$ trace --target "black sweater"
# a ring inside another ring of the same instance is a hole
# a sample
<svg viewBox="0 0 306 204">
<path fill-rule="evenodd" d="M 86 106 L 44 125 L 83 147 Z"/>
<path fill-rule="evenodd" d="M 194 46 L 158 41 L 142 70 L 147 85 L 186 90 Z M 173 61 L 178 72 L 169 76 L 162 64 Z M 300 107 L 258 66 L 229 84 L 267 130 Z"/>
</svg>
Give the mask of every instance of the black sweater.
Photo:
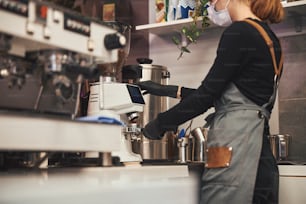
<svg viewBox="0 0 306 204">
<path fill-rule="evenodd" d="M 220 97 L 227 86 L 231 81 L 235 84 L 242 94 L 258 105 L 260 106 L 267 103 L 273 91 L 274 73 L 274 69 L 271 56 L 269 49 L 260 33 L 251 25 L 243 21 L 238 21 L 229 26 L 223 33 L 220 40 L 217 51 L 217 55 L 209 72 L 198 88 L 194 89 L 182 88 L 182 101 L 167 111 L 158 115 L 158 120 L 161 125 L 163 130 L 169 130 L 174 129 L 179 125 L 205 112 L 210 108 L 213 107 L 214 101 Z M 279 40 L 266 23 L 254 20 L 263 27 L 273 41 L 275 50 L 277 63 L 279 62 L 281 50 Z M 271 112 L 273 105 L 268 108 Z"/>
</svg>

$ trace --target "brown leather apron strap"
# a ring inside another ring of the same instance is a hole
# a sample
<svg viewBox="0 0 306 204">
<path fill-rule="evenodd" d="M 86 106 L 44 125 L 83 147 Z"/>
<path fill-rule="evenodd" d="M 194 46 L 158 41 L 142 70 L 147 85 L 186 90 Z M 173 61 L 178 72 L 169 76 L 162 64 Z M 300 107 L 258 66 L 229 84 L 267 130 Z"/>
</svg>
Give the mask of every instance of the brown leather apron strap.
<svg viewBox="0 0 306 204">
<path fill-rule="evenodd" d="M 280 76 L 283 65 L 283 53 L 281 53 L 280 62 L 279 60 L 279 65 L 277 66 L 274 47 L 273 45 L 273 41 L 270 38 L 265 30 L 257 23 L 249 19 L 244 19 L 244 21 L 252 25 L 257 29 L 264 39 L 269 48 L 272 58 L 274 69 L 275 74 L 278 76 Z"/>
</svg>

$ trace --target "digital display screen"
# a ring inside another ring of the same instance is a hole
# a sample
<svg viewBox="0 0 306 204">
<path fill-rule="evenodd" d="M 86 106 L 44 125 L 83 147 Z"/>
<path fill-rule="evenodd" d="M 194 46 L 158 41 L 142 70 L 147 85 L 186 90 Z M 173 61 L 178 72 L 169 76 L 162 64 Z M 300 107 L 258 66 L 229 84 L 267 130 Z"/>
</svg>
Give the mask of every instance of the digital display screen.
<svg viewBox="0 0 306 204">
<path fill-rule="evenodd" d="M 132 101 L 133 103 L 144 104 L 145 104 L 145 103 L 140 90 L 137 86 L 127 85 L 128 90 Z"/>
</svg>

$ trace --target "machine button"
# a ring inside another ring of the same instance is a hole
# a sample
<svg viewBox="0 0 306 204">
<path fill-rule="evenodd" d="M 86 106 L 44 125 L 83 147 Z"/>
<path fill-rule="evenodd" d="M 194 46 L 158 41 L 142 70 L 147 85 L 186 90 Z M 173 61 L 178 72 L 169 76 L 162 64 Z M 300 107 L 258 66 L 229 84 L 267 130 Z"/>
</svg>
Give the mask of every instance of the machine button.
<svg viewBox="0 0 306 204">
<path fill-rule="evenodd" d="M 88 51 L 93 51 L 94 49 L 94 41 L 91 39 L 89 39 L 87 44 L 88 48 Z"/>
<path fill-rule="evenodd" d="M 48 27 L 44 27 L 43 33 L 44 37 L 44 38 L 49 39 L 50 39 L 51 35 L 51 32 L 49 28 Z"/>
<path fill-rule="evenodd" d="M 29 22 L 26 24 L 26 32 L 31 35 L 35 34 L 34 33 L 34 27 L 33 23 Z"/>
<path fill-rule="evenodd" d="M 53 15 L 53 20 L 55 23 L 59 23 L 60 22 L 61 14 L 59 11 L 54 10 Z"/>
</svg>

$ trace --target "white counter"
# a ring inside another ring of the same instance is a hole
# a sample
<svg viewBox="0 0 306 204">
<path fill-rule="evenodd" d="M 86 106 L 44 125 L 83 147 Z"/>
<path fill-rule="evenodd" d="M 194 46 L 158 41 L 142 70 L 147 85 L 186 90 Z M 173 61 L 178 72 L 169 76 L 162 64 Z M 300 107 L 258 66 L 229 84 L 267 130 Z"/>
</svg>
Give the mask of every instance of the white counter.
<svg viewBox="0 0 306 204">
<path fill-rule="evenodd" d="M 0 173 L 0 203 L 11 204 L 36 204 L 40 203 L 45 204 L 63 203 L 84 204 L 88 203 L 92 204 L 99 203 L 114 204 L 118 203 L 139 204 L 157 204 L 167 204 L 171 203 L 180 204 L 197 204 L 197 191 L 198 189 L 197 182 L 193 176 L 189 174 L 187 166 L 179 165 L 177 166 L 149 166 L 127 167 L 104 167 L 82 168 L 73 168 L 43 171 L 36 173 L 33 172 L 29 173 Z"/>
<path fill-rule="evenodd" d="M 115 151 L 120 149 L 122 126 L 118 125 L 76 121 L 63 119 L 48 118 L 37 115 L 33 115 L 9 114 L 5 112 L 0 112 L 0 150 L 35 151 L 86 151 L 109 152 Z"/>
<path fill-rule="evenodd" d="M 306 165 L 279 165 L 279 172 L 281 177 L 306 177 Z"/>
<path fill-rule="evenodd" d="M 279 200 L 279 204 L 302 204 L 306 203 L 306 166 L 304 165 L 279 165 L 280 179 Z"/>
<path fill-rule="evenodd" d="M 52 204 L 56 203 L 75 204 L 84 204 L 88 203 L 93 204 L 104 203 L 115 204 L 119 203 L 140 204 L 153 204 L 157 203 L 164 204 L 196 204 L 198 201 L 198 177 L 189 173 L 187 166 L 183 165 L 171 165 L 167 166 L 140 166 L 118 167 L 102 167 L 80 168 L 65 168 L 44 170 L 37 172 L 0 172 L 0 203 L 11 204 Z M 306 166 L 290 165 L 279 165 L 280 181 L 279 204 L 301 204 L 306 203 Z"/>
</svg>

